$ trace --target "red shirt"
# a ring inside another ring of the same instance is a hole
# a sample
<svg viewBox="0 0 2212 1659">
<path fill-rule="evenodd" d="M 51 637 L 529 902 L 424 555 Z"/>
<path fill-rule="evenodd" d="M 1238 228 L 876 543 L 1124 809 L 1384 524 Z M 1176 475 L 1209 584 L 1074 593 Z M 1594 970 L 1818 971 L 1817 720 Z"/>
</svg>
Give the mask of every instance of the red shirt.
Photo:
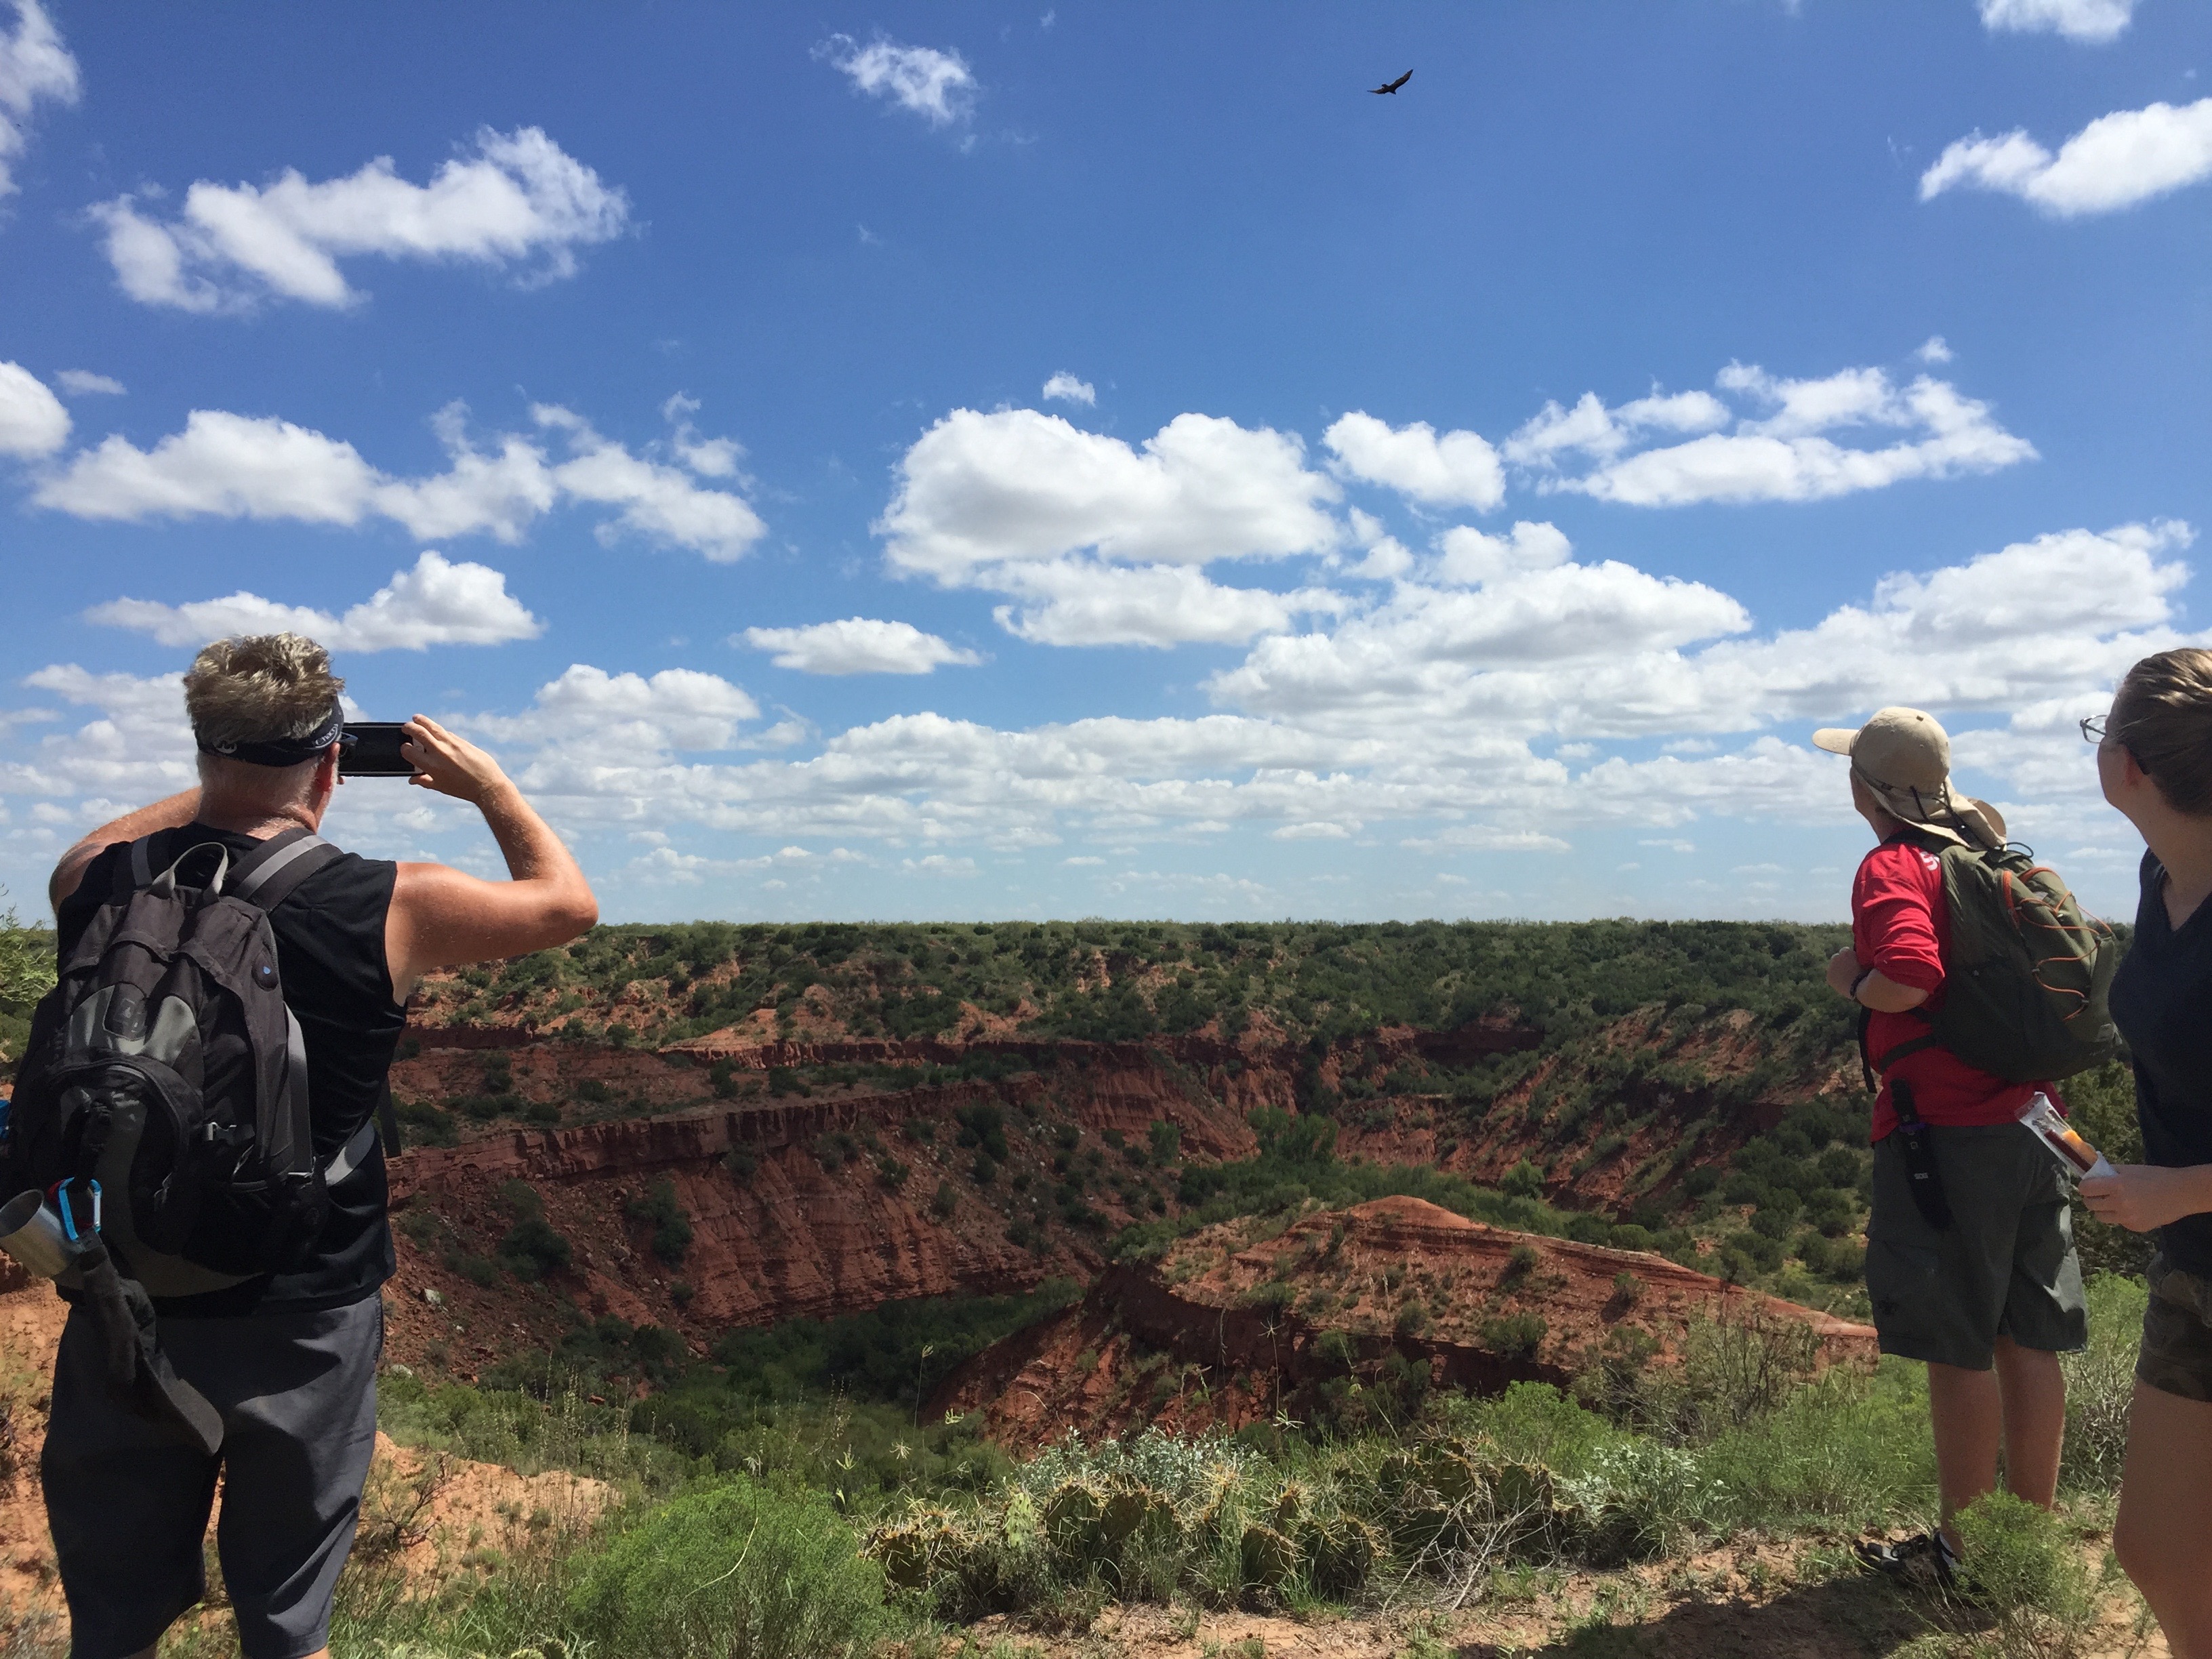
<svg viewBox="0 0 2212 1659">
<path fill-rule="evenodd" d="M 1875 968 L 1898 985 L 1931 993 L 1921 1007 L 1932 1014 L 1943 1006 L 1944 958 L 1950 941 L 1939 859 L 1908 841 L 1900 839 L 1881 843 L 1864 858 L 1855 878 L 1852 899 L 1852 941 L 1860 969 Z M 1909 1083 L 1916 1110 L 1927 1123 L 1989 1126 L 2014 1121 L 2041 1085 L 2011 1083 L 1968 1065 L 1939 1044 L 1904 1057 L 1883 1074 L 1873 1115 L 1871 1139 L 1880 1141 L 1898 1125 L 1889 1085 L 1899 1078 Z M 1872 1012 L 1867 1039 L 1869 1054 L 1876 1063 L 1893 1048 L 1927 1034 L 1929 1026 L 1917 1010 L 1900 1013 Z"/>
</svg>

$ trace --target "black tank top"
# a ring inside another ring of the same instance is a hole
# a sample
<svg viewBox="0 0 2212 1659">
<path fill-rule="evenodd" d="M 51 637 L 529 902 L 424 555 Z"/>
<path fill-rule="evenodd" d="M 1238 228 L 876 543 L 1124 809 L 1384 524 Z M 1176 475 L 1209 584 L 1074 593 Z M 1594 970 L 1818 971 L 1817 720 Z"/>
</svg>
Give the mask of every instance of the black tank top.
<svg viewBox="0 0 2212 1659">
<path fill-rule="evenodd" d="M 300 1024 L 306 1048 L 315 1152 L 324 1160 L 334 1156 L 374 1114 L 406 1016 L 393 1001 L 385 951 L 386 920 L 397 866 L 346 854 L 307 878 L 270 915 L 286 1001 Z M 256 1278 L 227 1289 L 193 1297 L 155 1299 L 156 1311 L 165 1316 L 204 1317 L 300 1312 L 344 1306 L 374 1294 L 396 1269 L 387 1215 L 388 1186 L 380 1145 L 357 1171 L 331 1191 L 331 1211 L 307 1262 L 296 1271 Z M 65 958 L 113 887 L 116 861 L 128 854 L 119 843 L 95 856 L 76 892 L 61 902 L 57 917 L 58 952 Z M 252 836 L 195 824 L 155 833 L 149 844 L 150 866 L 158 872 L 189 848 L 214 841 L 243 854 L 258 844 Z"/>
</svg>

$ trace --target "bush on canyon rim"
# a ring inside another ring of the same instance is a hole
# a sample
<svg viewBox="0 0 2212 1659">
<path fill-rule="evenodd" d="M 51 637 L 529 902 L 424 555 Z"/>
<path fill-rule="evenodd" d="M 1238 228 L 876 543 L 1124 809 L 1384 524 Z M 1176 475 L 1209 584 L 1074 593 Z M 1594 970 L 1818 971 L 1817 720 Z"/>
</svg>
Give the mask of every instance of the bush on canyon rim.
<svg viewBox="0 0 2212 1659">
<path fill-rule="evenodd" d="M 823 1499 L 813 1494 L 784 1495 L 741 1479 L 686 1495 L 647 1512 L 592 1562 L 569 1599 L 574 1623 L 608 1654 L 656 1656 L 656 1659 L 825 1659 L 866 1651 L 888 1628 L 882 1570 L 857 1553 L 855 1535 Z"/>
</svg>

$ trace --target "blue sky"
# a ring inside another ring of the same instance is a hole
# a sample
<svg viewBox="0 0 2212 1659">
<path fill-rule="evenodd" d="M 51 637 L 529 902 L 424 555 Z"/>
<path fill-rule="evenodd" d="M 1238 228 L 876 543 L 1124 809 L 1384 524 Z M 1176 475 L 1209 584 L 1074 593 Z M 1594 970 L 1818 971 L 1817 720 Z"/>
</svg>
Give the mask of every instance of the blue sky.
<svg viewBox="0 0 2212 1659">
<path fill-rule="evenodd" d="M 128 12 L 0 0 L 0 528 L 15 624 L 0 641 L 0 876 L 28 909 L 60 848 L 106 816 L 190 781 L 175 676 L 207 636 L 290 623 L 329 639 L 362 717 L 447 717 L 495 750 L 580 850 L 611 917 L 1841 915 L 1863 832 L 1808 731 L 1908 702 L 1950 725 L 1963 780 L 2104 908 L 2130 909 L 2134 854 L 2071 726 L 2142 653 L 2204 636 L 2192 544 L 2211 514 L 2211 12 L 2181 0 L 1686 0 L 1626 6 L 477 7 Z M 388 782 L 346 788 L 329 829 L 364 853 L 488 864 L 473 816 Z"/>
</svg>

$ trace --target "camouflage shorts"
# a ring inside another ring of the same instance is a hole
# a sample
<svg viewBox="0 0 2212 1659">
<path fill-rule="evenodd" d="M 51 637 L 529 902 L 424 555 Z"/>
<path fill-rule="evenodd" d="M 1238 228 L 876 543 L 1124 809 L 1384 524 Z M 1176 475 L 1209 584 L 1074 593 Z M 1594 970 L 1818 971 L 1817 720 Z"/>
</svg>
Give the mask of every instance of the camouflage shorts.
<svg viewBox="0 0 2212 1659">
<path fill-rule="evenodd" d="M 2142 1345 L 2135 1376 L 2145 1385 L 2191 1401 L 2212 1402 L 2212 1281 L 2170 1265 L 2162 1254 L 2154 1258 L 2146 1273 L 2151 1295 L 2145 1311 Z"/>
</svg>

